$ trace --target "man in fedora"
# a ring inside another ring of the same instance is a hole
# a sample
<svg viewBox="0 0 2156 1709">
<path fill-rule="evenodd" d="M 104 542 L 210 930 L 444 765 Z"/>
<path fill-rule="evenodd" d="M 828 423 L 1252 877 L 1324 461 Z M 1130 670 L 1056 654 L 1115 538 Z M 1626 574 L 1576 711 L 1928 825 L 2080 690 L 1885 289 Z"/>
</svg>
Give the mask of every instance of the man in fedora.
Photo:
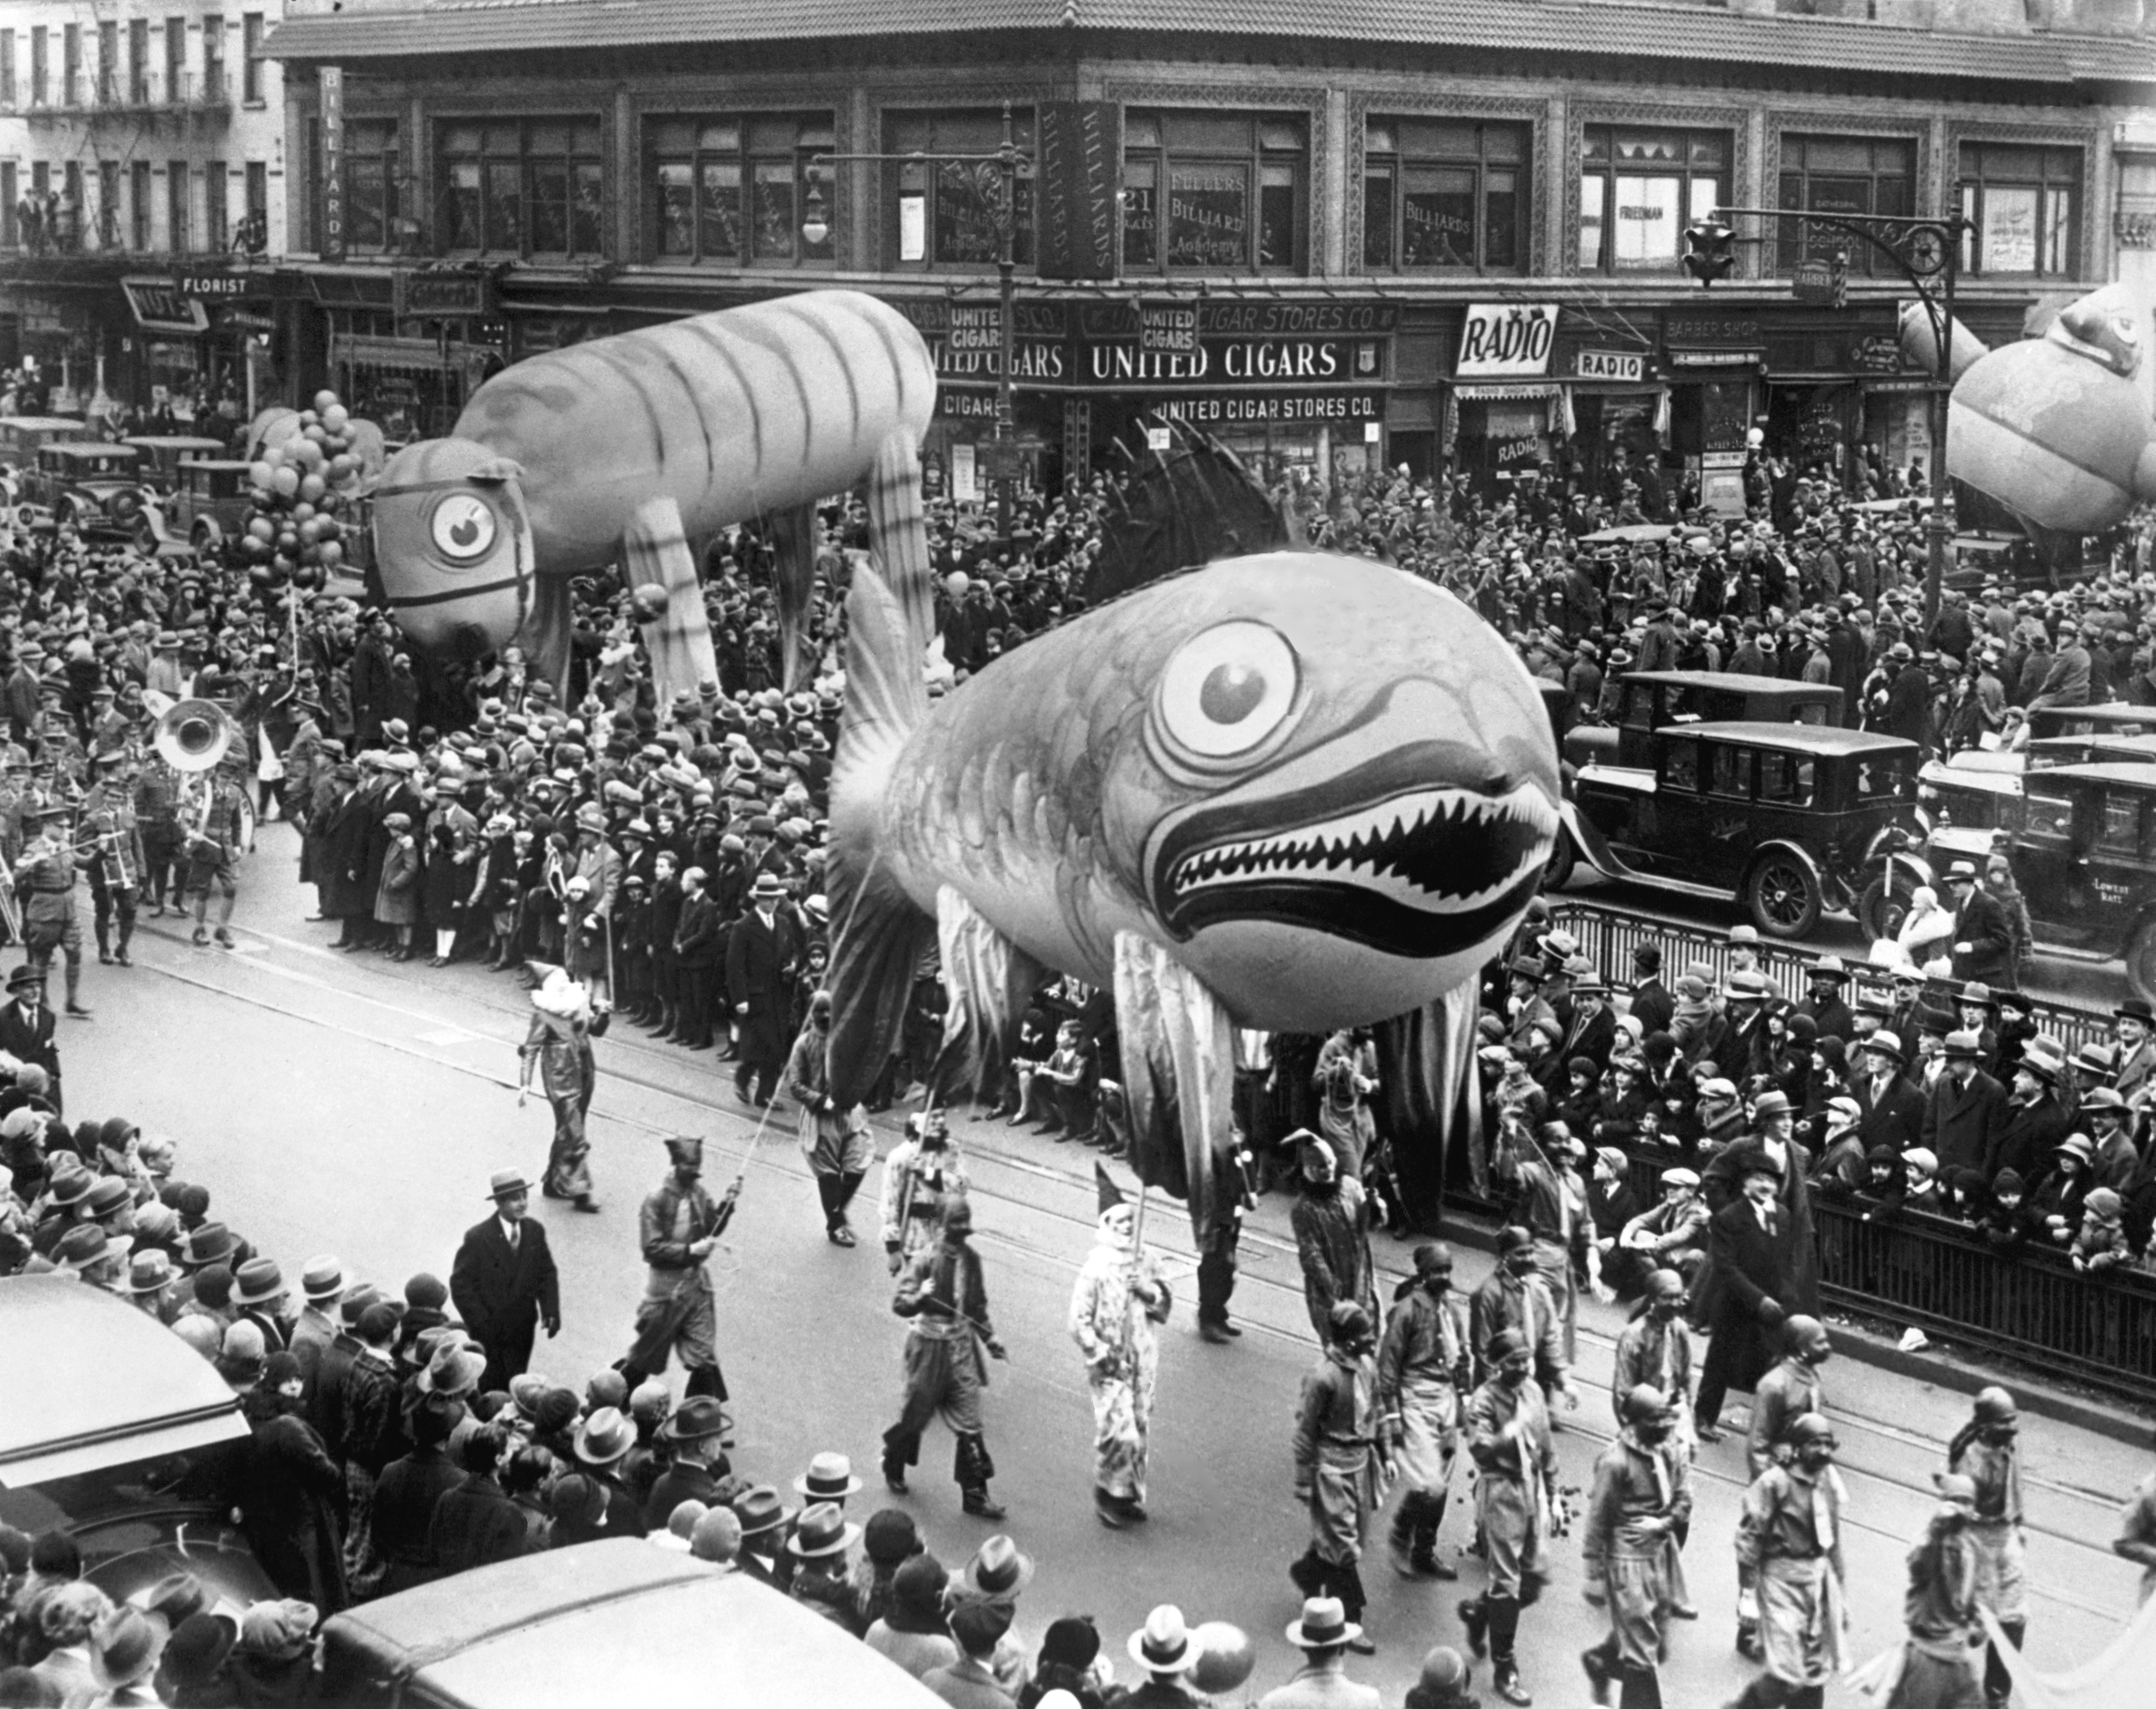
<svg viewBox="0 0 2156 1709">
<path fill-rule="evenodd" d="M 756 1485 L 743 1490 L 734 1497 L 732 1506 L 740 1524 L 742 1534 L 738 1558 L 742 1571 L 767 1584 L 779 1584 L 778 1563 L 784 1557 L 784 1538 L 792 1516 L 775 1488 L 767 1485 Z"/>
<path fill-rule="evenodd" d="M 236 1272 L 233 1302 L 238 1311 L 238 1320 L 253 1322 L 260 1329 L 267 1352 L 288 1350 L 290 1328 L 285 1310 L 290 1295 L 280 1267 L 275 1260 L 256 1257 L 242 1264 Z"/>
<path fill-rule="evenodd" d="M 803 1510 L 785 1546 L 794 1563 L 788 1594 L 855 1637 L 865 1636 L 866 1623 L 861 1619 L 849 1569 L 849 1555 L 862 1533 L 860 1525 L 847 1521 L 835 1502 L 814 1502 Z"/>
<path fill-rule="evenodd" d="M 603 1529 L 606 1535 L 643 1537 L 648 1532 L 639 1504 L 619 1478 L 620 1464 L 637 1443 L 634 1423 L 616 1407 L 602 1407 L 588 1413 L 578 1429 L 573 1444 L 578 1470 L 605 1495 Z"/>
<path fill-rule="evenodd" d="M 17 966 L 8 977 L 8 1002 L 0 1007 L 0 1050 L 26 1064 L 33 1064 L 44 1069 L 49 1083 L 47 1096 L 55 1114 L 63 1109 L 61 1070 L 54 1034 L 54 1017 L 46 1001 L 46 970 L 33 962 Z"/>
<path fill-rule="evenodd" d="M 1978 980 L 1996 987 L 2015 983 L 2013 932 L 2010 922 L 1999 902 L 1979 883 L 1978 869 L 1971 861 L 1958 860 L 1950 866 L 1945 878 L 1956 922 L 1951 951 L 1953 975 L 1964 981 Z"/>
<path fill-rule="evenodd" d="M 2109 1086 L 2098 1086 L 2083 1094 L 2078 1113 L 2091 1140 L 2093 1152 L 2087 1170 L 2092 1187 L 2108 1187 L 2123 1195 L 2142 1161 L 2131 1132 L 2133 1113 L 2118 1091 Z"/>
<path fill-rule="evenodd" d="M 1944 1040 L 1945 1069 L 1926 1092 L 1920 1132 L 1922 1146 L 1938 1157 L 1943 1176 L 1959 1169 L 1981 1171 L 1994 1130 L 2005 1121 L 2007 1094 L 2003 1085 L 1980 1066 L 1985 1053 L 1979 1034 L 1966 1028 L 1950 1032 Z"/>
<path fill-rule="evenodd" d="M 1906 1078 L 1907 1057 L 1902 1037 L 1892 1029 L 1882 1028 L 1863 1041 L 1851 1090 L 1862 1111 L 1858 1137 L 1866 1150 L 1882 1145 L 1901 1153 L 1921 1143 L 1926 1094 Z"/>
<path fill-rule="evenodd" d="M 486 1353 L 483 1388 L 506 1391 L 511 1380 L 528 1369 L 538 1326 L 543 1323 L 550 1340 L 558 1333 L 561 1323 L 557 1272 L 544 1226 L 529 1217 L 530 1187 L 521 1171 L 511 1170 L 495 1172 L 489 1190 L 495 1212 L 466 1230 L 454 1262 L 449 1284 L 452 1300 L 470 1332 Z"/>
<path fill-rule="evenodd" d="M 2033 1181 L 2049 1170 L 2053 1152 L 2066 1140 L 2071 1124 L 2057 1089 L 2066 1066 L 2063 1050 L 2051 1035 L 2039 1035 L 2030 1041 L 2015 1065 L 2010 1086 L 2005 1120 L 1995 1126 L 1981 1170 L 1988 1181 L 1995 1180 L 2002 1170 L 2012 1169 L 2025 1181 Z"/>
<path fill-rule="evenodd" d="M 2140 1107 L 2156 1092 L 2156 1010 L 2144 999 L 2131 996 L 2114 1011 L 2114 1028 L 2118 1047 L 2119 1063 L 2112 1081 L 2116 1089 L 2129 1106 Z"/>
<path fill-rule="evenodd" d="M 1810 1016 L 1816 1023 L 1818 1037 L 1834 1036 L 1847 1040 L 1854 1031 L 1854 1016 L 1844 997 L 1848 973 L 1840 956 L 1823 955 L 1805 969 L 1810 986 L 1808 994 L 1796 1006 L 1796 1012 Z"/>
<path fill-rule="evenodd" d="M 1748 1145 L 1739 1159 L 1739 1196 L 1715 1212 L 1709 1223 L 1709 1269 L 1699 1305 L 1712 1336 L 1696 1402 L 1696 1424 L 1702 1441 L 1721 1440 L 1718 1415 L 1729 1387 L 1752 1390 L 1779 1355 L 1783 1323 L 1791 1313 L 1816 1304 L 1804 1292 L 1799 1273 L 1797 1242 L 1808 1237 L 1808 1213 L 1802 1234 L 1799 1217 L 1784 1200 L 1786 1171 L 1799 1155 L 1791 1145 L 1788 1160 L 1760 1145 Z M 1795 1189 L 1809 1212 L 1801 1181 Z"/>
<path fill-rule="evenodd" d="M 1180 1609 L 1170 1603 L 1153 1608 L 1142 1627 L 1129 1636 L 1127 1652 L 1144 1674 L 1143 1681 L 1118 1698 L 1118 1709 L 1189 1709 L 1199 1701 L 1185 1685 L 1185 1677 L 1203 1653 Z"/>
<path fill-rule="evenodd" d="M 656 1479 L 644 1505 L 646 1526 L 660 1528 L 681 1501 L 693 1499 L 714 1507 L 722 1501 L 719 1481 L 732 1471 L 722 1446 L 731 1423 L 719 1400 L 701 1395 L 686 1398 L 660 1428 L 658 1434 L 671 1451 L 671 1460 Z"/>
<path fill-rule="evenodd" d="M 314 1393 L 316 1372 L 323 1353 L 340 1333 L 336 1309 L 346 1285 L 342 1265 L 336 1257 L 325 1254 L 310 1259 L 302 1272 L 301 1289 L 304 1305 L 291 1330 L 289 1349 L 300 1365 L 310 1398 Z"/>
<path fill-rule="evenodd" d="M 786 888 L 774 873 L 759 872 L 750 892 L 751 909 L 732 926 L 726 947 L 726 990 L 738 1022 L 738 1042 L 735 1082 L 738 1097 L 761 1108 L 768 1104 L 786 1060 L 788 1009 L 803 947 L 795 916 L 781 905 Z"/>
<path fill-rule="evenodd" d="M 572 974 L 591 987 L 598 1002 L 610 1006 L 614 915 L 624 869 L 622 856 L 607 839 L 607 821 L 603 809 L 588 801 L 577 811 L 575 863 L 569 878 L 585 880 L 580 897 L 566 906 L 564 914 L 564 958 Z"/>
<path fill-rule="evenodd" d="M 646 1293 L 636 1313 L 634 1342 L 617 1367 L 632 1388 L 645 1377 L 663 1374 L 670 1356 L 679 1356 L 686 1375 L 685 1394 L 728 1398 L 716 1351 L 714 1296 L 706 1263 L 733 1215 L 743 1181 L 738 1174 L 721 1199 L 715 1202 L 701 1185 L 702 1140 L 680 1135 L 665 1140 L 671 1165 L 669 1177 L 646 1198 L 639 1212 L 640 1250 L 648 1268 Z"/>
</svg>

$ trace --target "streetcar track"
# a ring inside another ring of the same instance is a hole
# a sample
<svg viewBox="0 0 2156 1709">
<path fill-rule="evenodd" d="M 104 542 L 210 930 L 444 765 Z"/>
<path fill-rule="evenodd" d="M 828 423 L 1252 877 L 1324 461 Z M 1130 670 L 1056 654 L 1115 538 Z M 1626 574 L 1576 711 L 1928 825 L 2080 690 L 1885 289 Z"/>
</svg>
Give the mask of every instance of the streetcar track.
<svg viewBox="0 0 2156 1709">
<path fill-rule="evenodd" d="M 481 1066 L 435 1054 L 402 1039 L 381 1037 L 345 1022 L 295 1012 L 180 968 L 139 964 L 143 970 L 204 992 L 379 1047 L 512 1091 L 517 1084 Z M 281 979 L 485 1040 L 491 1037 L 462 1023 L 423 1014 L 259 959 L 246 963 Z M 622 1081 L 747 1128 L 769 1128 L 769 1123 L 752 1124 L 747 1114 L 658 1079 L 616 1066 L 600 1068 L 601 1078 Z M 1091 1188 L 1090 1177 L 993 1147 L 968 1145 L 960 1149 L 1027 1176 L 1081 1192 Z M 976 1196 L 1067 1225 L 1091 1243 L 1093 1219 L 976 1181 L 968 1189 Z M 1940 1451 L 1940 1445 L 1898 1426 L 1838 1407 L 1832 1416 L 1836 1429 L 1853 1428 L 1902 1447 Z M 1038 1244 L 983 1229 L 975 1238 L 994 1248 L 1074 1274 L 1081 1264 Z M 1933 1493 L 1928 1483 L 1838 1461 L 1844 1477 L 1929 1501 Z M 2056 1495 L 2114 1511 L 2118 1499 L 2024 1470 L 2024 1482 Z M 740 1161 L 792 1178 L 802 1176 L 804 1168 L 789 1145 L 771 1157 L 751 1138 Z M 2107 1620 L 2120 1618 L 2119 1612 L 2032 1580 L 2030 1591 L 2046 1601 Z M 2107 1545 L 2053 1526 L 2027 1523 L 2024 1530 L 2111 1560 Z M 592 1114 L 618 1126 L 663 1138 L 680 1130 L 603 1108 L 594 1099 Z M 1310 1350 L 1306 1336 L 1244 1316 L 1244 1327 L 1268 1342 Z M 1581 1422 L 1578 1413 L 1552 1416 L 1564 1431 L 1598 1447 L 1614 1439 L 1614 1432 Z M 1247 1269 L 1239 1272 L 1237 1284 L 1301 1299 L 1300 1284 Z M 1694 1460 L 1693 1475 L 1740 1492 L 1749 1482 L 1702 1459 Z M 1004 1367 L 1012 1377 L 1076 1398 L 1087 1392 L 1014 1364 Z M 1243 1242 L 1282 1259 L 1295 1253 L 1293 1244 L 1246 1228 Z M 1845 1516 L 1847 1526 L 1900 1544 L 1908 1540 L 1901 1531 Z M 1578 1338 L 1601 1350 L 1614 1351 L 1616 1338 L 1582 1326 Z M 1161 1248 L 1179 1269 L 1195 1264 L 1195 1254 L 1163 1241 Z M 1374 1264 L 1373 1282 L 1394 1284 L 1409 1273 Z M 891 1135 L 896 1125 L 888 1116 L 871 1124 Z M 153 931 L 151 934 L 193 948 L 172 933 Z M 503 1005 L 481 1004 L 506 1015 Z"/>
</svg>

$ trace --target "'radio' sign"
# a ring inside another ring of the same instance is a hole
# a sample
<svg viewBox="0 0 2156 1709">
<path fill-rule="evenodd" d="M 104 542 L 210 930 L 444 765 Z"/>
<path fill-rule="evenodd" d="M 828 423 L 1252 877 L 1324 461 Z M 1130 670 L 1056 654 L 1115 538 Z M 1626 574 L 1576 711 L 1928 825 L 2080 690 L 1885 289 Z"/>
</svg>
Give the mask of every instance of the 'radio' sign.
<svg viewBox="0 0 2156 1709">
<path fill-rule="evenodd" d="M 1459 378 L 1536 378 L 1548 374 L 1558 316 L 1558 304 L 1471 304 L 1467 309 L 1455 373 Z"/>
</svg>

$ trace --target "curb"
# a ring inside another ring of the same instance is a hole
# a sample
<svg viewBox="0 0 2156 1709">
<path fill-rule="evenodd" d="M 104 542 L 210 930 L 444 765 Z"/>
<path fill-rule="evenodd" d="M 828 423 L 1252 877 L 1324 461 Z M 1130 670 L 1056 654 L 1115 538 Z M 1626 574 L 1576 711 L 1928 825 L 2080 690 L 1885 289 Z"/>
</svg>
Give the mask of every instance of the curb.
<svg viewBox="0 0 2156 1709">
<path fill-rule="evenodd" d="M 1984 1365 L 1938 1343 L 1924 1351 L 1904 1352 L 1895 1341 L 1859 1328 L 1830 1322 L 1827 1326 L 1835 1355 L 1914 1381 L 1970 1395 L 1992 1384 L 2007 1388 L 2021 1408 L 2031 1413 L 2137 1448 L 2148 1445 L 2153 1418 L 2121 1406 L 2032 1383 L 2025 1374 Z M 1496 1224 L 1447 1207 L 1441 1238 L 1455 1244 L 1495 1253 Z"/>
</svg>

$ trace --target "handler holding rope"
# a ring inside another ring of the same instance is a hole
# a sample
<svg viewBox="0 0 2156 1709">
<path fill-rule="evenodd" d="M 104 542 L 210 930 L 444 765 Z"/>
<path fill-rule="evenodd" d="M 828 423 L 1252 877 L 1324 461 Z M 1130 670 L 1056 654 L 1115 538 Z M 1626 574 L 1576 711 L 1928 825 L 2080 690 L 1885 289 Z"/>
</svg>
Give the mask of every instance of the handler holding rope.
<svg viewBox="0 0 2156 1709">
<path fill-rule="evenodd" d="M 649 1268 L 647 1290 L 636 1314 L 634 1344 L 618 1367 L 632 1390 L 645 1378 L 664 1373 L 670 1354 L 678 1354 L 686 1375 L 685 1397 L 705 1395 L 722 1402 L 729 1398 L 716 1351 L 716 1315 L 712 1284 L 705 1264 L 733 1215 L 744 1177 L 739 1174 L 716 1202 L 701 1186 L 703 1141 L 696 1136 L 675 1136 L 665 1141 L 673 1166 L 669 1177 L 644 1200 L 639 1213 L 640 1251 Z"/>
</svg>

